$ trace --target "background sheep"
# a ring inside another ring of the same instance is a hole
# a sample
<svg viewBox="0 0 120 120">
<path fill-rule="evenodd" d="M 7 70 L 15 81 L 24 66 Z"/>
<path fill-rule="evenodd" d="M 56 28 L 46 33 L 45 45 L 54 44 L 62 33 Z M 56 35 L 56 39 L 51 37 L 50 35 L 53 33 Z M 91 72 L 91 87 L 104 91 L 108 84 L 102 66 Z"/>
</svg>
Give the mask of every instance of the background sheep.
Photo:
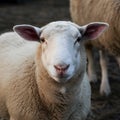
<svg viewBox="0 0 120 120">
<path fill-rule="evenodd" d="M 119 25 L 120 21 L 120 0 L 98 0 L 100 1 L 92 0 L 70 0 L 70 8 L 72 20 L 78 24 L 84 24 L 95 21 L 104 21 L 109 23 L 110 25 L 110 29 L 97 40 L 95 41 L 89 41 L 86 45 L 87 54 L 89 63 L 88 66 L 88 71 L 89 77 L 91 81 L 96 81 L 97 78 L 94 66 L 95 63 L 93 59 L 94 57 L 93 58 L 92 48 L 93 46 L 101 50 L 100 53 L 100 61 L 102 76 L 100 91 L 101 94 L 105 94 L 107 95 L 109 94 L 111 90 L 110 89 L 108 77 L 107 67 L 106 56 L 105 50 L 110 51 L 108 52 L 115 56 L 120 66 L 120 35 L 119 33 L 120 29 Z"/>
<path fill-rule="evenodd" d="M 86 58 L 84 46 L 84 40 L 89 38 L 94 39 L 100 35 L 105 29 L 108 25 L 104 23 L 92 23 L 85 26 L 80 27 L 73 23 L 69 22 L 61 21 L 53 22 L 41 28 L 39 28 L 29 25 L 19 25 L 14 27 L 14 30 L 24 38 L 19 37 L 15 32 L 9 32 L 4 34 L 0 36 L 0 61 L 1 59 L 0 69 L 0 116 L 7 118 L 11 120 L 70 120 L 84 120 L 89 112 L 90 110 L 90 98 L 91 94 L 90 87 L 87 77 L 86 72 Z M 25 41 L 24 39 L 28 40 L 30 41 Z M 38 42 L 31 42 L 36 41 Z"/>
</svg>

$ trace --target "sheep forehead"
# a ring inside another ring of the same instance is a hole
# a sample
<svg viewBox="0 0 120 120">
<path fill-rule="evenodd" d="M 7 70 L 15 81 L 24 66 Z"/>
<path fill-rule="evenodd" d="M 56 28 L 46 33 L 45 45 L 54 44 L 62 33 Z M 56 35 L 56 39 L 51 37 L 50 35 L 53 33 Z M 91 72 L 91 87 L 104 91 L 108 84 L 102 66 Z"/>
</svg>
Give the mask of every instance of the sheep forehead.
<svg viewBox="0 0 120 120">
<path fill-rule="evenodd" d="M 63 35 L 70 35 L 74 37 L 80 35 L 80 33 L 78 29 L 73 23 L 64 21 L 57 21 L 59 22 L 54 22 L 50 23 L 47 25 L 46 25 L 44 30 L 43 31 L 43 35 L 49 37 L 57 34 L 58 36 L 58 34 Z"/>
</svg>

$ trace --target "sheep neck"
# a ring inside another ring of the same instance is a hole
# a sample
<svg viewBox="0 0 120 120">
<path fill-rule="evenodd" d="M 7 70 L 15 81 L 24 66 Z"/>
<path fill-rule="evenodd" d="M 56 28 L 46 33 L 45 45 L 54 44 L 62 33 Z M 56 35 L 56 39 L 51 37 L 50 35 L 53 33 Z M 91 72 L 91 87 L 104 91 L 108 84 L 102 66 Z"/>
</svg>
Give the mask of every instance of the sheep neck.
<svg viewBox="0 0 120 120">
<path fill-rule="evenodd" d="M 58 119 L 56 120 L 61 120 L 63 117 L 68 118 L 70 114 L 72 114 L 71 108 L 72 110 L 77 104 L 80 98 L 79 99 L 80 92 L 80 88 L 81 82 L 83 78 L 84 74 L 84 71 L 83 73 L 79 73 L 76 77 L 71 79 L 68 83 L 61 84 L 54 81 L 53 78 L 51 78 L 45 69 L 41 61 L 39 60 L 41 60 L 40 55 L 41 57 L 41 50 L 38 50 L 36 61 L 36 72 L 37 84 L 39 93 L 41 100 L 42 103 L 47 110 L 51 117 L 53 118 L 50 119 L 54 120 L 53 117 L 54 115 L 58 114 Z M 66 90 L 66 92 L 64 93 L 61 92 L 61 88 L 65 88 Z M 77 80 L 74 79 L 78 77 L 81 81 Z"/>
</svg>

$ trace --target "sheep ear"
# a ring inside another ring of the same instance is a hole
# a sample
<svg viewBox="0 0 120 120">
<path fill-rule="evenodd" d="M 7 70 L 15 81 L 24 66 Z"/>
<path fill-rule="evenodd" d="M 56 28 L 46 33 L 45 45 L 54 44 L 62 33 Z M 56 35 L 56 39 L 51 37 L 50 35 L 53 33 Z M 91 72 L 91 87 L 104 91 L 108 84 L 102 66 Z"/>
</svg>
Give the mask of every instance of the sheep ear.
<svg viewBox="0 0 120 120">
<path fill-rule="evenodd" d="M 37 27 L 30 25 L 22 24 L 24 25 L 17 25 L 13 27 L 13 30 L 23 38 L 30 41 L 40 41 L 40 37 L 41 29 Z"/>
<path fill-rule="evenodd" d="M 84 26 L 83 26 L 81 31 L 83 38 L 83 39 L 92 40 L 93 40 L 99 37 L 106 29 L 107 28 L 110 26 L 106 23 L 102 22 L 95 22 L 93 23 L 88 24 Z"/>
</svg>

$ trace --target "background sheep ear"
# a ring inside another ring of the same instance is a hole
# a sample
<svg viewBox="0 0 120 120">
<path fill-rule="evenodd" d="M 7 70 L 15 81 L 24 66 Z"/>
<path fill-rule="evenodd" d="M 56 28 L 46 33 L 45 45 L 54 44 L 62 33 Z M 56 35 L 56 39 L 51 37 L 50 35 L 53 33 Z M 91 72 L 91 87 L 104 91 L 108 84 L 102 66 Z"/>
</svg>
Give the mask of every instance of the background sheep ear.
<svg viewBox="0 0 120 120">
<path fill-rule="evenodd" d="M 87 25 L 83 26 L 82 31 L 81 29 L 82 36 L 83 34 L 83 39 L 93 40 L 99 37 L 106 29 L 107 28 L 110 26 L 106 23 L 100 22 L 93 22 L 95 23 L 91 23 Z"/>
<path fill-rule="evenodd" d="M 23 24 L 25 25 L 17 25 L 13 27 L 13 30 L 23 38 L 30 41 L 40 41 L 40 32 L 41 32 L 40 28 L 34 27 L 36 26 L 29 25 Z"/>
</svg>

